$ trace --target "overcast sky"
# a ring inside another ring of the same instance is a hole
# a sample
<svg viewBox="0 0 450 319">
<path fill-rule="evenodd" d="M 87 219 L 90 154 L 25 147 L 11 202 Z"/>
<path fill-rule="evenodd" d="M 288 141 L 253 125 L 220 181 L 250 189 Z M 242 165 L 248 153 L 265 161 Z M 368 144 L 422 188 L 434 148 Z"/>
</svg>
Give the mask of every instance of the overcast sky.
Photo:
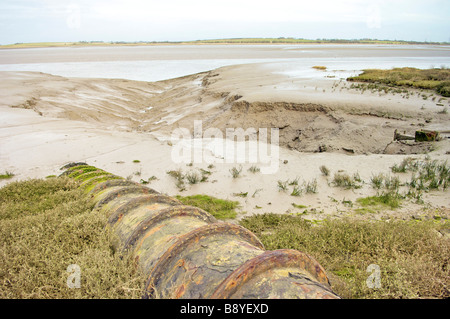
<svg viewBox="0 0 450 319">
<path fill-rule="evenodd" d="M 373 1 L 357 0 L 269 0 L 229 0 L 223 1 L 205 0 L 22 0 L 0 0 L 0 45 L 20 42 L 89 41 L 99 40 L 106 41 L 170 41 L 227 38 L 250 37 L 288 37 L 314 39 L 321 38 L 334 38 L 351 39 L 368 38 L 425 41 L 450 41 L 450 0 L 377 0 Z"/>
</svg>

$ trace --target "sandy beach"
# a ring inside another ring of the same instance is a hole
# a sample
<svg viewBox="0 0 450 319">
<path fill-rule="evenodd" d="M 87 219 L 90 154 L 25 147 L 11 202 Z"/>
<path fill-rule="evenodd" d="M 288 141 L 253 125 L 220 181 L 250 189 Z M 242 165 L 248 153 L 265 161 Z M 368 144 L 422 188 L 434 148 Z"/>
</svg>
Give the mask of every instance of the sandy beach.
<svg viewBox="0 0 450 319">
<path fill-rule="evenodd" d="M 399 93 L 383 93 L 357 90 L 339 76 L 339 70 L 320 71 L 308 68 L 308 72 L 317 72 L 318 76 L 294 77 L 282 72 L 283 64 L 270 64 L 260 63 L 229 66 L 178 78 L 154 82 L 96 78 L 72 78 L 36 72 L 0 71 L 0 168 L 15 173 L 13 179 L 0 181 L 0 187 L 12 181 L 60 174 L 59 168 L 70 162 L 81 161 L 137 181 L 157 177 L 148 186 L 168 195 L 205 194 L 221 198 L 240 201 L 241 206 L 238 218 L 259 213 L 304 213 L 305 218 L 314 219 L 351 216 L 361 218 L 409 218 L 414 215 L 448 215 L 450 207 L 449 191 L 431 191 L 423 195 L 424 203 L 418 204 L 406 200 L 396 211 L 384 209 L 368 214 L 356 214 L 356 198 L 375 195 L 377 191 L 370 185 L 371 176 L 380 173 L 394 175 L 390 168 L 407 157 L 445 161 L 450 159 L 450 142 L 445 132 L 441 141 L 429 143 L 403 143 L 393 140 L 395 130 L 411 136 L 419 129 L 450 131 L 450 116 L 442 109 L 450 104 L 433 93 L 425 100 L 421 92 L 412 90 L 407 98 Z M 204 132 L 218 130 L 225 138 L 227 129 L 254 129 L 261 138 L 261 129 L 278 129 L 279 143 L 272 172 L 264 174 L 263 170 L 267 163 L 235 160 L 226 163 L 223 151 L 224 139 L 205 139 Z M 201 121 L 201 140 L 192 145 L 202 147 L 203 158 L 179 162 L 173 151 L 181 145 L 172 136 L 181 129 L 194 135 L 196 121 Z M 182 192 L 167 171 L 178 169 L 185 173 L 206 170 L 210 172 L 207 182 L 189 185 Z M 316 193 L 291 196 L 292 186 L 283 192 L 277 188 L 278 181 L 295 181 L 299 183 L 317 181 Z M 337 172 L 360 175 L 362 188 L 344 189 L 331 185 L 332 175 Z M 232 178 L 230 171 L 232 167 L 243 168 L 238 178 Z M 410 173 L 396 174 L 403 182 L 409 180 Z M 320 166 L 326 166 L 330 172 L 328 178 L 321 173 Z M 248 169 L 254 165 L 263 169 L 253 174 Z M 294 208 L 293 203 L 304 208 Z"/>
</svg>

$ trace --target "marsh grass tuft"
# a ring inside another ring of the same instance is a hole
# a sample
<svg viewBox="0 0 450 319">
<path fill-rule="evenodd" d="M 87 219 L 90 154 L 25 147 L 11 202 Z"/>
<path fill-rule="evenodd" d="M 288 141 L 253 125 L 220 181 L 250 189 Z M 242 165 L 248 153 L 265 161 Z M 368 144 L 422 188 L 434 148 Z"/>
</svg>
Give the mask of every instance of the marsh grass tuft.
<svg viewBox="0 0 450 319">
<path fill-rule="evenodd" d="M 166 172 L 169 176 L 173 177 L 176 181 L 176 186 L 180 192 L 185 190 L 184 175 L 181 169 L 181 168 L 177 170 L 171 170 Z"/>
<path fill-rule="evenodd" d="M 256 173 L 260 172 L 260 168 L 255 165 L 253 165 L 247 170 L 252 173 Z"/>
<path fill-rule="evenodd" d="M 10 179 L 15 176 L 15 174 L 9 171 L 6 171 L 2 174 L 0 174 L 0 180 L 6 179 Z"/>
<path fill-rule="evenodd" d="M 193 171 L 191 171 L 185 174 L 185 178 L 187 179 L 188 183 L 192 185 L 195 184 L 199 183 L 201 181 L 201 177 L 200 176 L 197 172 Z"/>
<path fill-rule="evenodd" d="M 176 170 L 171 170 L 166 172 L 169 176 L 173 177 L 176 181 L 176 185 L 179 191 L 183 191 L 187 189 L 186 188 L 185 181 L 191 185 L 192 185 L 208 181 L 208 177 L 212 174 L 212 172 L 201 168 L 197 168 L 197 171 L 193 169 L 186 173 L 183 173 L 182 169 L 180 168 Z M 193 165 L 189 165 L 190 167 Z"/>
<path fill-rule="evenodd" d="M 336 187 L 340 187 L 348 189 L 354 189 L 361 188 L 360 182 L 361 183 L 362 182 L 361 177 L 360 179 L 359 174 L 355 173 L 353 177 L 345 173 L 343 173 L 337 172 L 339 173 L 335 173 L 332 182 Z"/>
<path fill-rule="evenodd" d="M 321 165 L 323 166 L 319 166 L 321 167 L 319 168 L 321 172 L 324 176 L 329 176 L 330 172 L 330 171 L 325 165 Z"/>
<path fill-rule="evenodd" d="M 278 180 L 277 183 L 278 191 L 283 191 L 283 192 L 287 191 L 288 187 L 287 188 L 288 181 L 284 181 Z"/>
<path fill-rule="evenodd" d="M 450 167 L 446 161 L 430 160 L 428 157 L 424 160 L 415 160 L 407 157 L 400 165 L 394 165 L 391 171 L 404 173 L 410 171 L 412 175 L 408 185 L 410 189 L 421 191 L 437 190 L 439 189 L 446 190 L 450 182 Z"/>
<path fill-rule="evenodd" d="M 302 187 L 300 187 L 297 185 L 296 184 L 293 188 L 293 189 L 290 195 L 293 196 L 301 196 L 302 192 L 303 192 L 301 188 Z"/>
<path fill-rule="evenodd" d="M 398 165 L 396 164 L 391 168 L 392 172 L 397 173 L 404 173 L 408 171 L 413 171 L 417 170 L 417 161 L 410 157 L 406 157 L 408 158 L 403 159 L 401 163 Z"/>
<path fill-rule="evenodd" d="M 239 167 L 240 168 L 234 167 L 229 170 L 233 178 L 238 178 L 240 174 L 242 171 L 242 166 L 239 166 Z"/>
<path fill-rule="evenodd" d="M 278 191 L 283 192 L 289 191 L 288 190 L 289 186 L 293 186 L 290 195 L 293 196 L 300 196 L 304 193 L 306 194 L 317 193 L 317 180 L 315 179 L 312 180 L 307 182 L 305 180 L 300 186 L 299 181 L 299 177 L 294 178 L 296 179 L 281 181 L 283 180 L 278 180 L 277 185 Z"/>
</svg>

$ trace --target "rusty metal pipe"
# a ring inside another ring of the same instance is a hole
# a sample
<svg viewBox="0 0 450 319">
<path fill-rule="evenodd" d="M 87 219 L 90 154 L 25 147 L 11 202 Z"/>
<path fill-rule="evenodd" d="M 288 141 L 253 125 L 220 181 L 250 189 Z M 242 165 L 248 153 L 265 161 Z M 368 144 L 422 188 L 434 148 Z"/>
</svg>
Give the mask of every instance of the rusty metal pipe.
<svg viewBox="0 0 450 319">
<path fill-rule="evenodd" d="M 96 210 L 107 214 L 109 225 L 117 236 L 118 241 L 113 243 L 116 249 L 132 252 L 138 261 L 139 267 L 147 278 L 144 298 L 186 298 L 190 299 L 211 298 L 217 299 L 222 298 L 339 298 L 332 290 L 324 269 L 314 258 L 296 250 L 284 249 L 267 252 L 258 238 L 251 232 L 245 228 L 235 224 L 219 221 L 210 214 L 200 208 L 184 205 L 176 199 L 159 193 L 152 189 L 88 165 L 84 163 L 76 163 L 65 166 L 62 174 L 82 181 L 81 185 L 94 202 Z"/>
</svg>

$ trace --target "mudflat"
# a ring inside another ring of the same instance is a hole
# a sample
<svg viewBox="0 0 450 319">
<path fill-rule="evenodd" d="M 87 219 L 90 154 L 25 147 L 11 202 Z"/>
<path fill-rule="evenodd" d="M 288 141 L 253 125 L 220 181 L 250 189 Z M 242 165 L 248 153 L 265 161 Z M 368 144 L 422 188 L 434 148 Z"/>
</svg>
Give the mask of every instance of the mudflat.
<svg viewBox="0 0 450 319">
<path fill-rule="evenodd" d="M 83 161 L 113 173 L 138 181 L 156 177 L 149 186 L 168 195 L 206 194 L 220 198 L 238 200 L 241 204 L 241 218 L 247 215 L 267 212 L 282 213 L 304 213 L 305 218 L 320 219 L 329 216 L 340 217 L 355 213 L 357 198 L 375 195 L 378 191 L 369 183 L 375 174 L 395 175 L 390 168 L 406 159 L 448 161 L 450 157 L 450 143 L 446 135 L 450 128 L 450 117 L 446 111 L 450 101 L 431 92 L 408 89 L 408 93 L 384 92 L 357 89 L 338 75 L 340 70 L 312 70 L 313 59 L 305 76 L 291 76 L 284 71 L 289 70 L 289 61 L 234 65 L 158 82 L 134 81 L 123 79 L 75 78 L 32 72 L 0 72 L 0 161 L 2 169 L 15 173 L 14 179 L 0 181 L 0 186 L 15 180 L 58 174 L 60 166 L 72 161 Z M 223 147 L 227 129 L 261 132 L 264 128 L 277 130 L 279 138 L 275 169 L 269 173 L 248 171 L 253 165 L 263 169 L 267 163 L 246 161 L 225 161 Z M 449 214 L 450 202 L 449 189 L 423 193 L 423 203 L 407 202 L 396 210 L 381 209 L 361 217 L 368 218 L 402 217 L 414 214 L 433 214 L 437 209 L 442 217 Z M 318 56 L 314 45 L 283 49 L 277 46 L 261 46 L 251 51 L 245 46 L 217 46 L 203 56 L 242 56 L 246 51 L 250 58 L 269 58 L 272 54 L 290 56 L 301 54 Z M 202 134 L 209 129 L 221 132 L 223 138 L 203 139 L 200 144 L 204 157 L 199 161 L 178 161 L 176 151 L 180 141 L 174 138 L 174 132 L 181 129 L 193 136 L 200 120 Z M 374 54 L 406 55 L 403 50 L 412 50 L 411 54 L 430 56 L 443 48 L 424 50 L 405 47 L 369 49 L 364 46 L 343 47 L 330 45 L 320 49 L 323 55 L 367 56 Z M 190 185 L 181 191 L 166 171 L 179 169 L 186 173 L 207 170 L 211 173 L 206 182 Z M 23 49 L 0 51 L 0 63 L 30 63 L 52 58 L 42 49 L 32 57 Z M 437 142 L 422 143 L 406 141 L 394 141 L 395 130 L 408 136 L 421 129 L 441 131 L 443 139 Z M 77 56 L 80 61 L 98 58 L 120 60 L 121 50 L 130 52 L 134 48 L 123 47 L 112 57 L 104 55 L 106 48 L 89 48 L 91 53 Z M 333 185 L 332 178 L 337 173 L 358 176 L 360 187 L 347 189 Z M 294 193 L 294 180 L 298 185 L 316 182 L 315 191 L 300 195 Z M 170 47 L 156 47 L 161 58 L 181 58 L 180 53 Z M 149 58 L 154 47 L 135 48 L 135 59 Z M 198 46 L 183 47 L 183 59 L 198 58 L 193 52 L 198 52 Z M 60 62 L 78 58 L 71 53 L 59 56 Z M 396 174 L 403 184 L 411 178 L 410 173 Z M 229 171 L 234 167 L 242 169 L 239 177 L 234 179 Z M 322 165 L 330 171 L 329 177 L 320 172 Z M 280 182 L 289 185 L 285 190 L 279 188 Z"/>
<path fill-rule="evenodd" d="M 267 45 L 263 44 L 257 45 L 211 45 L 157 45 L 153 46 L 81 47 L 37 48 L 9 49 L 0 49 L 0 64 L 43 63 L 74 62 L 123 61 L 166 60 L 189 60 L 212 59 L 282 59 L 305 58 L 330 58 L 373 57 L 379 58 L 388 57 L 405 57 L 412 58 L 435 57 L 448 57 L 450 49 L 448 46 L 412 45 L 370 45 L 358 44 L 352 45 L 348 44 L 344 45 L 331 44 Z"/>
</svg>

